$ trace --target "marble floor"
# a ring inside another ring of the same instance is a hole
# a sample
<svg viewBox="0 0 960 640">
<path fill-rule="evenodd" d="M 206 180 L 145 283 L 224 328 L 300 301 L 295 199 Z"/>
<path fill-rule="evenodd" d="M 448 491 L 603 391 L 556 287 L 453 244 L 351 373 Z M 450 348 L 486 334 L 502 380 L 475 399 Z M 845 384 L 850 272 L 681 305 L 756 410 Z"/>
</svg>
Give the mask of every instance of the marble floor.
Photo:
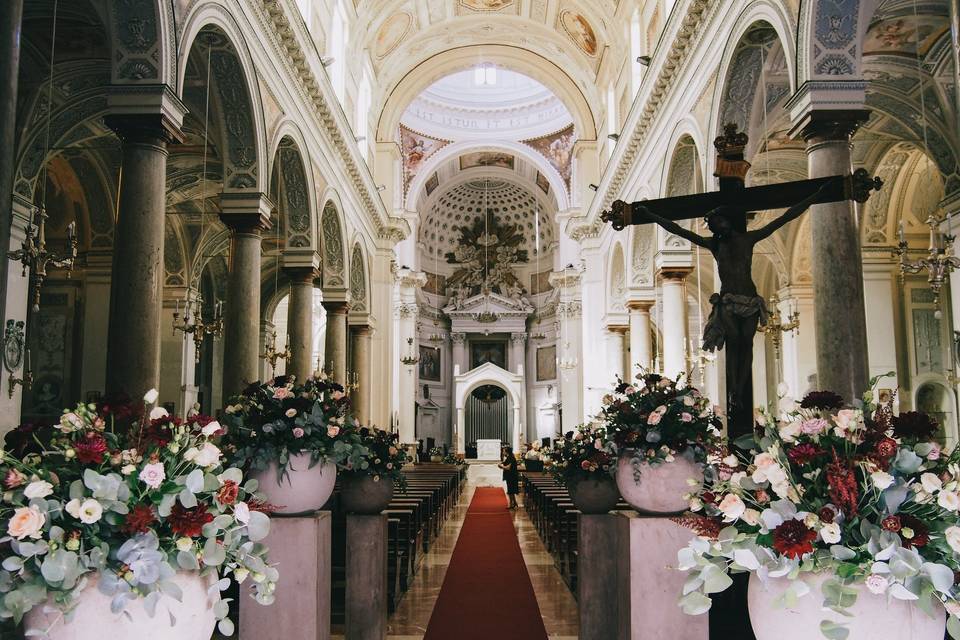
<svg viewBox="0 0 960 640">
<path fill-rule="evenodd" d="M 500 472 L 494 464 L 470 464 L 467 483 L 456 509 L 446 523 L 438 539 L 424 558 L 410 590 L 406 593 L 397 610 L 389 619 L 388 640 L 417 640 L 423 637 L 439 592 L 470 502 L 477 486 L 501 486 Z M 521 508 L 514 512 L 514 522 L 523 555 L 550 640 L 576 640 L 578 632 L 578 615 L 576 602 L 554 566 L 552 557 L 547 552 L 526 512 Z"/>
</svg>

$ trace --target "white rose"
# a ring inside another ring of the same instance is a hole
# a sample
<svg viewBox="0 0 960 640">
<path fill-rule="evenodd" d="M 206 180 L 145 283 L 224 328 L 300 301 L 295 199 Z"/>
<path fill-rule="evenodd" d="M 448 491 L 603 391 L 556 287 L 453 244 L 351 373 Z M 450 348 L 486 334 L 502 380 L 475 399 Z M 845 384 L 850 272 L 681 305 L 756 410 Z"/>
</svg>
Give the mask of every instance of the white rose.
<svg viewBox="0 0 960 640">
<path fill-rule="evenodd" d="M 220 462 L 221 453 L 220 449 L 208 441 L 200 449 L 192 460 L 193 463 L 200 467 L 211 467 L 216 465 Z"/>
<path fill-rule="evenodd" d="M 80 511 L 81 501 L 78 499 L 72 499 L 65 505 L 65 509 L 69 515 L 79 520 L 80 515 Z"/>
<path fill-rule="evenodd" d="M 730 468 L 735 468 L 739 465 L 739 461 L 736 456 L 731 454 L 727 456 L 722 459 L 722 463 L 726 466 Z"/>
<path fill-rule="evenodd" d="M 892 485 L 894 481 L 894 477 L 890 474 L 883 471 L 878 471 L 871 474 L 871 479 L 874 485 L 878 490 L 883 491 Z"/>
<path fill-rule="evenodd" d="M 234 515 L 237 522 L 244 524 L 248 524 L 250 520 L 250 509 L 246 502 L 238 502 L 234 507 Z"/>
<path fill-rule="evenodd" d="M 127 464 L 121 468 L 121 475 L 127 476 L 133 473 L 136 469 L 135 465 L 131 464 Z"/>
<path fill-rule="evenodd" d="M 202 428 L 202 434 L 205 436 L 211 436 L 221 429 L 221 424 L 217 421 L 212 421 Z"/>
<path fill-rule="evenodd" d="M 159 394 L 156 389 L 150 389 L 143 397 L 144 402 L 148 405 L 152 405 L 157 401 Z"/>
<path fill-rule="evenodd" d="M 176 540 L 176 546 L 179 551 L 187 551 L 193 549 L 194 543 L 192 539 L 188 537 L 182 537 Z"/>
<path fill-rule="evenodd" d="M 724 515 L 723 522 L 734 522 L 742 516 L 746 507 L 740 497 L 734 494 L 727 494 L 719 504 L 718 508 Z"/>
<path fill-rule="evenodd" d="M 946 529 L 944 533 L 946 541 L 955 553 L 960 553 L 960 526 L 951 526 Z"/>
<path fill-rule="evenodd" d="M 841 533 L 840 526 L 836 523 L 830 523 L 822 526 L 820 532 L 821 537 L 826 544 L 838 544 L 841 539 Z"/>
<path fill-rule="evenodd" d="M 798 421 L 793 421 L 782 425 L 779 429 L 779 433 L 782 439 L 786 442 L 793 442 L 801 433 L 801 423 Z"/>
<path fill-rule="evenodd" d="M 199 450 L 195 447 L 191 447 L 184 452 L 183 456 L 185 460 L 189 462 L 193 462 L 199 453 Z"/>
<path fill-rule="evenodd" d="M 690 511 L 694 512 L 698 512 L 703 508 L 703 504 L 701 499 L 694 497 L 689 499 L 688 503 L 688 507 Z"/>
<path fill-rule="evenodd" d="M 880 574 L 871 574 L 866 578 L 865 583 L 866 586 L 871 593 L 878 595 L 883 594 L 886 590 L 889 584 L 889 582 L 887 578 Z"/>
<path fill-rule="evenodd" d="M 53 486 L 51 483 L 44 481 L 33 481 L 24 490 L 24 495 L 27 499 L 44 498 L 53 493 Z"/>
<path fill-rule="evenodd" d="M 757 455 L 754 460 L 754 464 L 759 468 L 764 468 L 776 464 L 776 459 L 770 454 L 765 452 Z"/>
<path fill-rule="evenodd" d="M 736 487 L 740 487 L 740 483 L 742 479 L 746 477 L 746 473 L 742 472 L 736 472 L 731 475 L 729 482 L 731 486 Z"/>
<path fill-rule="evenodd" d="M 940 507 L 951 512 L 956 512 L 960 507 L 960 496 L 956 492 L 948 491 L 941 491 L 938 496 L 938 500 L 937 501 Z"/>
<path fill-rule="evenodd" d="M 932 473 L 927 472 L 922 474 L 920 478 L 923 489 L 928 493 L 932 494 L 938 492 L 942 487 L 942 482 L 938 476 Z"/>
<path fill-rule="evenodd" d="M 149 417 L 151 421 L 169 417 L 169 413 L 162 407 L 156 407 L 150 410 Z"/>
<path fill-rule="evenodd" d="M 91 498 L 86 500 L 80 505 L 78 519 L 85 524 L 91 524 L 95 523 L 101 519 L 103 512 L 103 506 L 96 500 Z"/>
</svg>

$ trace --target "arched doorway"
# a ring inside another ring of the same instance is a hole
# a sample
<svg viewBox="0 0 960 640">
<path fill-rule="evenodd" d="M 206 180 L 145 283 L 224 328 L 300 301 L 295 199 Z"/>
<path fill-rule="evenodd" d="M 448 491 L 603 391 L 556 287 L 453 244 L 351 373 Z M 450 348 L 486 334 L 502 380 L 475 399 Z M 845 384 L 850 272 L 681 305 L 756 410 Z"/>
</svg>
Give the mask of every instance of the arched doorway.
<svg viewBox="0 0 960 640">
<path fill-rule="evenodd" d="M 497 384 L 485 384 L 477 387 L 466 397 L 465 416 L 465 437 L 467 458 L 476 456 L 477 442 L 484 440 L 498 440 L 502 443 L 511 442 L 512 418 L 511 403 L 506 389 Z"/>
<path fill-rule="evenodd" d="M 467 444 L 487 440 L 498 440 L 503 443 L 509 443 L 515 450 L 519 450 L 520 436 L 523 430 L 522 417 L 525 411 L 524 378 L 523 373 L 512 373 L 492 363 L 488 362 L 464 374 L 456 373 L 454 380 L 457 420 L 454 439 L 458 453 L 466 453 Z"/>
</svg>

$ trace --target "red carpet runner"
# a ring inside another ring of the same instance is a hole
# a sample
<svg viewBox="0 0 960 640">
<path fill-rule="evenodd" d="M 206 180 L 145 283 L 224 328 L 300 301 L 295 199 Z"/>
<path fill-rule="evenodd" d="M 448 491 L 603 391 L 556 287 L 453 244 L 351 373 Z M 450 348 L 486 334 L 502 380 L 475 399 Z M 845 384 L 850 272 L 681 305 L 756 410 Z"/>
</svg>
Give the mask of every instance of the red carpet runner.
<svg viewBox="0 0 960 640">
<path fill-rule="evenodd" d="M 529 640 L 547 640 L 547 635 L 524 561 L 503 490 L 498 488 L 477 488 L 469 508 L 442 585 L 424 640 L 492 640 L 514 638 Z"/>
</svg>

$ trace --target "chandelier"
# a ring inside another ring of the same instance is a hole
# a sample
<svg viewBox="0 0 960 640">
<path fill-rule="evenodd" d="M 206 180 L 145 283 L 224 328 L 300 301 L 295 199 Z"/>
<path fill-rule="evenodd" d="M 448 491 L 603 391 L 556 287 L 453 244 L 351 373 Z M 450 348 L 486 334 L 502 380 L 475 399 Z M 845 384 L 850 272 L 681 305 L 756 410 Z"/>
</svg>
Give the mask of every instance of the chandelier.
<svg viewBox="0 0 960 640">
<path fill-rule="evenodd" d="M 275 330 L 271 330 L 267 337 L 264 354 L 260 355 L 271 365 L 271 372 L 274 373 L 276 368 L 277 363 L 280 359 L 288 362 L 292 355 L 289 346 L 289 334 L 287 337 L 283 351 L 276 350 L 276 341 L 277 335 Z"/>
<path fill-rule="evenodd" d="M 202 298 L 198 295 L 195 300 L 185 298 L 182 322 L 180 318 L 181 302 L 177 300 L 176 308 L 173 314 L 173 331 L 175 336 L 178 330 L 185 335 L 192 335 L 195 346 L 195 361 L 200 363 L 202 343 L 207 335 L 217 338 L 222 335 L 223 327 L 222 300 L 214 303 L 214 318 L 208 322 L 203 319 L 202 308 Z"/>
<path fill-rule="evenodd" d="M 414 366 L 418 364 L 420 360 L 419 355 L 415 354 L 413 346 L 414 340 L 412 337 L 407 339 L 408 349 L 407 354 L 401 357 L 401 363 L 407 366 Z"/>
<path fill-rule="evenodd" d="M 940 231 L 940 225 L 943 220 L 935 218 L 932 214 L 927 218 L 926 223 L 930 230 L 929 234 L 930 238 L 926 257 L 921 258 L 913 262 L 909 261 L 909 249 L 905 236 L 902 220 L 898 230 L 899 242 L 895 252 L 899 260 L 901 285 L 906 274 L 917 274 L 924 271 L 928 272 L 927 280 L 934 297 L 935 317 L 939 319 L 942 315 L 939 306 L 940 293 L 943 286 L 949 279 L 949 274 L 960 266 L 960 258 L 953 256 L 954 235 L 945 234 Z"/>
</svg>

